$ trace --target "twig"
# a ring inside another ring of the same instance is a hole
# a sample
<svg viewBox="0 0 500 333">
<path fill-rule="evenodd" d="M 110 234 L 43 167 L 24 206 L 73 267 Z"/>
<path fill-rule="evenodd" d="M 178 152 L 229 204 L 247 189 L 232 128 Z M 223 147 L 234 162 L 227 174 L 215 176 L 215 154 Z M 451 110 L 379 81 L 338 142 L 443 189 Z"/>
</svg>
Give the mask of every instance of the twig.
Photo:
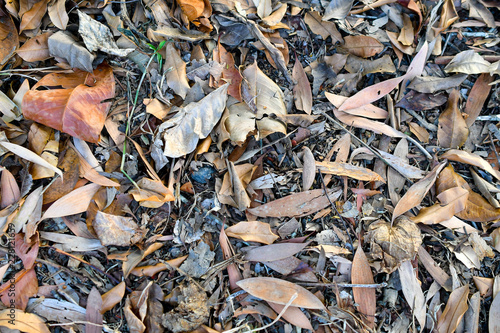
<svg viewBox="0 0 500 333">
<path fill-rule="evenodd" d="M 344 219 L 340 214 L 337 209 L 334 203 L 330 200 L 326 186 L 324 182 L 323 176 L 321 172 L 322 171 L 318 169 L 319 174 L 321 181 L 323 189 L 325 192 L 325 194 L 331 206 L 335 211 L 341 220 L 343 224 L 345 230 L 348 236 L 350 244 L 351 250 L 355 249 L 354 248 L 353 245 L 353 241 L 351 236 L 347 227 L 347 225 Z"/>
<path fill-rule="evenodd" d="M 296 282 L 297 284 L 308 287 L 336 287 L 334 286 L 345 288 L 377 288 L 375 289 L 386 287 L 388 283 L 384 282 L 379 284 L 346 284 L 331 282 L 333 283 L 320 283 L 300 282 Z"/>
</svg>

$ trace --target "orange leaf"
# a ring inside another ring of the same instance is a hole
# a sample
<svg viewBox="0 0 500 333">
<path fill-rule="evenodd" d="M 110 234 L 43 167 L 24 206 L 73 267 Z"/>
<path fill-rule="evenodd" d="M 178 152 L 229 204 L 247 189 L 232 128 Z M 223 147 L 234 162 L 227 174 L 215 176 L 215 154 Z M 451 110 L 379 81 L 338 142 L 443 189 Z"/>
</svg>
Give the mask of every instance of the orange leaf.
<svg viewBox="0 0 500 333">
<path fill-rule="evenodd" d="M 34 3 L 32 7 L 22 15 L 22 19 L 20 25 L 19 31 L 20 33 L 25 30 L 31 30 L 36 29 L 40 27 L 41 21 L 47 10 L 47 4 L 48 0 L 41 0 Z"/>
<path fill-rule="evenodd" d="M 0 67 L 9 59 L 12 57 L 15 51 L 19 46 L 19 36 L 17 32 L 16 26 L 11 16 L 2 9 L 0 7 L 0 40 L 2 41 L 0 44 Z"/>
<path fill-rule="evenodd" d="M 33 120 L 86 141 L 97 143 L 100 138 L 100 133 L 104 125 L 107 113 L 111 105 L 109 102 L 103 103 L 103 101 L 115 97 L 115 83 L 112 68 L 104 63 L 97 67 L 95 71 L 89 74 L 76 69 L 74 74 L 50 74 L 41 79 L 32 89 L 25 94 L 22 104 L 23 115 L 28 119 Z M 42 86 L 62 86 L 66 89 L 36 90 Z"/>
<path fill-rule="evenodd" d="M 293 283 L 279 279 L 267 277 L 259 277 L 242 280 L 237 282 L 237 285 L 253 296 L 271 302 L 283 305 L 287 305 L 294 295 L 297 294 L 297 297 L 291 302 L 291 306 L 313 309 L 325 309 L 323 303 L 313 294 L 304 288 Z"/>
<path fill-rule="evenodd" d="M 236 68 L 234 59 L 232 54 L 228 52 L 220 43 L 219 40 L 218 47 L 213 49 L 213 59 L 219 63 L 223 66 L 221 77 L 224 81 L 216 83 L 216 87 L 222 86 L 226 81 L 230 83 L 228 90 L 228 94 L 233 97 L 242 102 L 241 93 L 241 88 L 242 76 L 239 70 Z"/>
<path fill-rule="evenodd" d="M 359 304 L 358 311 L 366 316 L 367 325 L 372 328 L 374 327 L 376 306 L 376 293 L 375 289 L 371 288 L 353 287 L 352 292 L 356 303 Z M 366 256 L 360 245 L 358 245 L 358 248 L 353 259 L 351 275 L 351 280 L 353 284 L 374 284 L 373 274 L 372 272 Z"/>
<path fill-rule="evenodd" d="M 123 281 L 117 285 L 104 294 L 102 296 L 102 306 L 101 313 L 105 313 L 105 312 L 110 310 L 123 299 L 124 294 L 126 289 L 126 285 Z"/>
<path fill-rule="evenodd" d="M 455 149 L 452 149 L 441 155 L 441 158 L 445 158 L 452 161 L 460 162 L 478 167 L 488 172 L 493 176 L 499 180 L 500 180 L 500 172 L 494 169 L 488 162 L 478 155 Z"/>
<path fill-rule="evenodd" d="M 327 174 L 331 174 L 341 176 L 346 176 L 355 179 L 365 181 L 380 181 L 385 183 L 384 179 L 376 173 L 366 168 L 355 166 L 347 163 L 329 162 L 316 162 L 316 166 L 322 173 Z"/>
</svg>

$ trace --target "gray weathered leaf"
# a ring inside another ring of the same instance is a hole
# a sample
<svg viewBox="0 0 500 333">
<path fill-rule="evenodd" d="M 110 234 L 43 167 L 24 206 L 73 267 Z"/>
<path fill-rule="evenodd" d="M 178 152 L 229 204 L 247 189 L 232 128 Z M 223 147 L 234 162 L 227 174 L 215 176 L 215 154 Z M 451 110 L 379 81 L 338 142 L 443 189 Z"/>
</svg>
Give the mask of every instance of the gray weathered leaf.
<svg viewBox="0 0 500 333">
<path fill-rule="evenodd" d="M 348 14 L 353 4 L 353 0 L 331 0 L 331 1 L 328 6 L 325 10 L 325 15 L 324 13 L 323 20 L 326 21 L 332 19 L 336 19 L 343 20 Z"/>
<path fill-rule="evenodd" d="M 226 106 L 228 84 L 225 84 L 198 102 L 191 103 L 182 109 L 173 117 L 159 126 L 155 137 L 154 144 L 156 149 L 163 147 L 164 155 L 170 157 L 181 157 L 194 151 L 199 140 L 207 137 L 219 120 Z"/>
<path fill-rule="evenodd" d="M 95 57 L 84 47 L 77 43 L 74 37 L 68 33 L 61 31 L 59 31 L 48 38 L 49 53 L 52 56 L 61 58 L 67 61 L 71 67 L 81 69 L 89 72 L 93 72 L 92 63 Z"/>
<path fill-rule="evenodd" d="M 79 32 L 82 37 L 87 48 L 91 52 L 99 50 L 109 54 L 115 55 L 123 57 L 135 50 L 133 49 L 120 49 L 114 40 L 113 34 L 107 26 L 93 19 L 88 15 L 78 10 L 79 20 L 80 18 Z"/>
</svg>

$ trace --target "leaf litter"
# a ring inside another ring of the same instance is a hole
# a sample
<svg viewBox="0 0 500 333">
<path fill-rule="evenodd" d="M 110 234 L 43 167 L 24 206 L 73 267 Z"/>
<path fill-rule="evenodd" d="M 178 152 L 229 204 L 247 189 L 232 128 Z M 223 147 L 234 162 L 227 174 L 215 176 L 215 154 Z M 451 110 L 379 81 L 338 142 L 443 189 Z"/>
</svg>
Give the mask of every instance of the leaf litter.
<svg viewBox="0 0 500 333">
<path fill-rule="evenodd" d="M 500 222 L 499 76 L 499 40 L 492 29 L 500 12 L 499 3 L 479 1 L 368 1 L 361 4 L 349 0 L 309 1 L 142 0 L 134 2 L 86 1 L 82 2 L 13 0 L 0 4 L 0 224 L 3 235 L 0 296 L 0 330 L 31 332 L 241 332 L 253 331 L 379 332 L 493 332 L 498 330 Z M 13 283 L 17 292 L 8 293 Z"/>
</svg>

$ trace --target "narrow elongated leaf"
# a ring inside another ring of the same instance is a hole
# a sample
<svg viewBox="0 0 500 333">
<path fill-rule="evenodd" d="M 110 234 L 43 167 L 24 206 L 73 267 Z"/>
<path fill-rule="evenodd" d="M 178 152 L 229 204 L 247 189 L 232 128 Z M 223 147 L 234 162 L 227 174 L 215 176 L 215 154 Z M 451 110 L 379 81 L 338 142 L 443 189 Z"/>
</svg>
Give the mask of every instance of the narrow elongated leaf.
<svg viewBox="0 0 500 333">
<path fill-rule="evenodd" d="M 402 138 L 407 136 L 403 133 L 386 124 L 369 119 L 352 115 L 348 113 L 334 109 L 334 114 L 340 121 L 349 126 L 352 126 L 369 130 L 379 134 L 384 134 L 390 137 L 397 137 Z"/>
<path fill-rule="evenodd" d="M 62 30 L 65 30 L 69 20 L 69 17 L 66 11 L 65 4 L 66 0 L 54 0 L 56 1 L 51 1 L 51 2 L 48 6 L 48 13 L 51 20 L 54 25 L 58 28 Z"/>
<path fill-rule="evenodd" d="M 154 142 L 153 149 L 162 149 L 165 156 L 172 157 L 180 157 L 190 153 L 195 150 L 199 140 L 207 137 L 219 120 L 226 106 L 228 84 L 225 84 L 208 95 L 198 102 L 191 103 L 182 109 L 172 118 L 160 125 L 157 130 L 157 134 Z"/>
<path fill-rule="evenodd" d="M 303 189 L 306 190 L 310 189 L 314 182 L 314 181 L 316 174 L 316 162 L 314 158 L 314 156 L 310 149 L 308 147 L 304 147 L 303 152 L 304 152 L 303 161 L 302 179 L 303 185 Z"/>
<path fill-rule="evenodd" d="M 384 183 L 386 182 L 381 176 L 374 172 L 366 168 L 361 167 L 346 163 L 334 162 L 316 162 L 317 169 L 325 174 L 329 174 L 341 176 L 346 176 L 355 179 L 365 181 L 380 181 Z"/>
<path fill-rule="evenodd" d="M 31 162 L 42 166 L 51 170 L 55 172 L 61 176 L 61 179 L 63 176 L 62 171 L 49 163 L 42 158 L 31 151 L 21 146 L 8 142 L 0 142 L 0 145 L 11 152 L 20 157 Z"/>
<path fill-rule="evenodd" d="M 405 212 L 415 207 L 420 204 L 432 186 L 435 182 L 439 173 L 444 167 L 447 163 L 442 163 L 433 168 L 433 170 L 418 182 L 412 185 L 408 191 L 405 194 L 399 201 L 394 210 L 392 220 L 393 221 L 399 216 Z"/>
<path fill-rule="evenodd" d="M 261 217 L 298 217 L 313 214 L 326 207 L 330 204 L 323 189 L 317 189 L 293 194 L 285 197 L 254 208 L 246 209 L 250 214 Z M 341 195 L 341 190 L 328 190 L 329 197 L 332 202 L 336 200 Z"/>
<path fill-rule="evenodd" d="M 441 158 L 445 158 L 449 160 L 463 163 L 475 166 L 484 170 L 488 172 L 493 176 L 499 180 L 500 180 L 500 172 L 494 169 L 488 162 L 478 155 L 464 151 L 455 149 L 452 149 L 441 155 Z"/>
<path fill-rule="evenodd" d="M 308 114 L 311 114 L 313 101 L 311 87 L 308 79 L 303 67 L 298 58 L 297 57 L 295 64 L 293 68 L 292 76 L 294 80 L 298 83 L 294 86 L 293 91 L 295 102 L 296 108 L 305 112 Z"/>
<path fill-rule="evenodd" d="M 415 222 L 427 224 L 435 224 L 449 220 L 456 214 L 461 212 L 466 208 L 469 194 L 469 191 L 461 187 L 454 187 L 440 193 L 437 197 L 440 203 L 437 203 L 430 207 L 422 208 L 417 216 L 411 219 Z"/>
<path fill-rule="evenodd" d="M 343 112 L 356 116 L 360 116 L 369 118 L 374 119 L 386 119 L 389 115 L 387 111 L 381 108 L 377 107 L 372 104 L 367 104 L 358 108 L 348 109 Z M 325 92 L 325 95 L 330 102 L 338 109 L 348 98 L 348 97 L 337 95 L 327 92 Z"/>
<path fill-rule="evenodd" d="M 167 81 L 168 86 L 178 95 L 185 99 L 186 95 L 190 88 L 186 74 L 186 64 L 179 55 L 177 50 L 175 48 L 174 43 L 167 43 L 166 52 L 166 56 L 165 60 L 164 69 L 166 73 Z"/>
<path fill-rule="evenodd" d="M 475 83 L 468 96 L 464 112 L 469 116 L 464 120 L 469 128 L 472 125 L 480 113 L 485 102 L 490 92 L 492 87 L 490 84 L 493 80 L 493 76 L 492 76 L 487 73 L 482 73 L 477 79 Z"/>
<path fill-rule="evenodd" d="M 60 217 L 72 215 L 80 213 L 86 211 L 94 195 L 98 190 L 101 186 L 97 184 L 92 183 L 81 187 L 60 198 L 51 205 L 43 215 L 41 220 L 49 218 Z"/>
<path fill-rule="evenodd" d="M 253 296 L 260 298 L 264 300 L 283 305 L 287 305 L 294 295 L 297 294 L 297 296 L 291 303 L 292 306 L 312 309 L 323 309 L 325 308 L 322 302 L 313 294 L 304 288 L 287 281 L 279 279 L 267 277 L 259 277 L 242 280 L 237 282 L 238 286 Z"/>
<path fill-rule="evenodd" d="M 373 328 L 375 323 L 376 299 L 376 293 L 375 289 L 371 288 L 353 287 L 352 290 L 355 302 L 359 305 L 357 310 L 365 316 L 367 325 Z M 373 284 L 374 282 L 373 275 L 367 258 L 361 246 L 358 246 L 358 248 L 353 259 L 351 275 L 351 282 L 354 284 Z"/>
<path fill-rule="evenodd" d="M 256 247 L 247 252 L 244 258 L 249 261 L 259 261 L 263 262 L 274 261 L 284 259 L 294 255 L 304 249 L 309 243 L 281 243 L 277 244 L 273 244 L 265 246 Z"/>
<path fill-rule="evenodd" d="M 459 99 L 459 91 L 456 89 L 450 93 L 448 103 L 446 109 L 439 117 L 439 125 L 437 135 L 440 146 L 444 148 L 459 148 L 464 144 L 467 139 L 469 132 L 466 121 L 464 119 L 458 107 Z"/>
<path fill-rule="evenodd" d="M 425 327 L 426 315 L 426 309 L 425 298 L 421 288 L 420 284 L 415 275 L 411 261 L 407 260 L 403 262 L 398 270 L 400 278 L 403 293 L 407 302 L 412 309 L 415 316 L 421 327 Z"/>
<path fill-rule="evenodd" d="M 463 316 L 468 308 L 468 303 L 467 305 L 469 291 L 469 287 L 470 286 L 466 285 L 457 289 L 456 289 L 451 293 L 445 308 L 439 319 L 437 323 L 437 331 L 440 333 L 450 333 L 455 332 Z"/>
</svg>

